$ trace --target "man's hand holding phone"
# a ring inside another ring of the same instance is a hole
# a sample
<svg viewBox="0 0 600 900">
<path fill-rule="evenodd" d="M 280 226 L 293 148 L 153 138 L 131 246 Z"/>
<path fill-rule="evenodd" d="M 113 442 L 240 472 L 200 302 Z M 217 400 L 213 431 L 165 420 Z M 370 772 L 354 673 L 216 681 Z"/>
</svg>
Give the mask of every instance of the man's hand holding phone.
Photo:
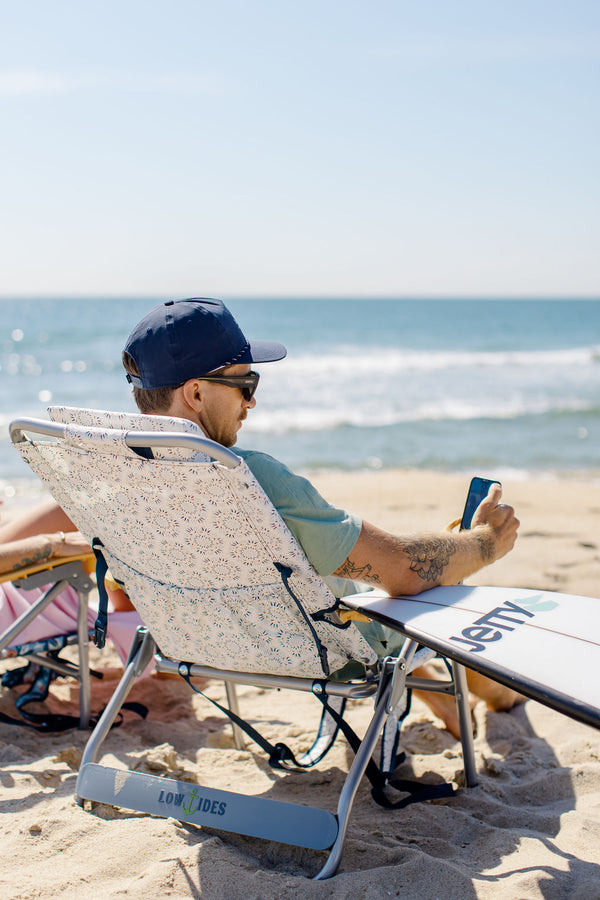
<svg viewBox="0 0 600 900">
<path fill-rule="evenodd" d="M 485 560 L 490 562 L 501 558 L 512 549 L 516 540 L 519 523 L 511 506 L 500 503 L 502 496 L 502 485 L 498 482 L 493 482 L 483 479 L 473 479 L 465 508 L 463 523 L 470 517 L 469 509 L 473 504 L 473 494 L 484 491 L 483 498 L 477 506 L 473 514 L 470 523 L 471 530 L 481 533 L 481 553 Z"/>
</svg>

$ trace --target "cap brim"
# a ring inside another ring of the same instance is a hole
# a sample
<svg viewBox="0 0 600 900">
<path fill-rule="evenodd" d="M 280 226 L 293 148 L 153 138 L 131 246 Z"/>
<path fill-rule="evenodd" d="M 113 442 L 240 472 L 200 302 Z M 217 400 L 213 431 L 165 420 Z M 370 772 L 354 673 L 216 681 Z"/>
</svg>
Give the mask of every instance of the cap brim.
<svg viewBox="0 0 600 900">
<path fill-rule="evenodd" d="M 287 350 L 283 345 L 274 342 L 254 341 L 249 341 L 249 347 L 247 352 L 239 362 L 265 363 L 283 359 L 287 354 Z"/>
</svg>

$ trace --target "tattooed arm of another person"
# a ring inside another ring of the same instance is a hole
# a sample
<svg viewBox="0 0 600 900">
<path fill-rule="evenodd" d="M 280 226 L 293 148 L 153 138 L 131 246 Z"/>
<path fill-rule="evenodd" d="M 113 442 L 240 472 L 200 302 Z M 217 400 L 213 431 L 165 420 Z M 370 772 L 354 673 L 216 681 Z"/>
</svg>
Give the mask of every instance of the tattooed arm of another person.
<svg viewBox="0 0 600 900">
<path fill-rule="evenodd" d="M 55 532 L 57 533 L 40 534 L 25 538 L 0 544 L 0 574 L 4 574 L 51 559 L 87 554 L 92 552 L 91 548 L 85 539 L 77 532 Z"/>
</svg>

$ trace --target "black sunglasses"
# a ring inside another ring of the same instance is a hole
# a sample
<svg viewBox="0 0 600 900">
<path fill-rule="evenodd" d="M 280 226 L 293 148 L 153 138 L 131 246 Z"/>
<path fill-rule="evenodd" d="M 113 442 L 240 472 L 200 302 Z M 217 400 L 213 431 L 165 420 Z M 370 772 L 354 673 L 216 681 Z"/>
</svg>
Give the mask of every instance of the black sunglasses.
<svg viewBox="0 0 600 900">
<path fill-rule="evenodd" d="M 244 400 L 248 402 L 252 400 L 258 386 L 260 376 L 258 372 L 251 371 L 246 375 L 234 376 L 208 375 L 198 376 L 198 380 L 206 380 L 225 385 L 237 388 L 241 391 Z"/>
</svg>

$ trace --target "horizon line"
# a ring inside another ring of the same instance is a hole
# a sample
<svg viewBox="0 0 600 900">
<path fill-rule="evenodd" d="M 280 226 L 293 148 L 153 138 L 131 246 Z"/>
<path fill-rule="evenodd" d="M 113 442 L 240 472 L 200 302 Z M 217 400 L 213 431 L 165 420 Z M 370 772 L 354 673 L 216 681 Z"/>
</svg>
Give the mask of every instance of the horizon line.
<svg viewBox="0 0 600 900">
<path fill-rule="evenodd" d="M 219 297 L 232 301 L 256 300 L 279 301 L 321 301 L 325 300 L 340 301 L 354 300 L 369 301 L 500 301 L 600 301 L 600 294 L 580 293 L 567 295 L 563 294 L 458 294 L 454 293 L 444 294 L 349 294 L 339 293 L 333 294 L 325 293 L 297 294 L 259 293 L 231 294 L 223 291 Z M 78 293 L 69 292 L 61 294 L 55 293 L 0 294 L 0 302 L 48 300 L 114 301 L 119 300 L 153 300 L 160 302 L 164 299 L 174 299 L 172 295 L 166 294 L 122 293 Z M 185 299 L 195 296 L 209 296 L 189 294 L 180 298 Z"/>
</svg>

